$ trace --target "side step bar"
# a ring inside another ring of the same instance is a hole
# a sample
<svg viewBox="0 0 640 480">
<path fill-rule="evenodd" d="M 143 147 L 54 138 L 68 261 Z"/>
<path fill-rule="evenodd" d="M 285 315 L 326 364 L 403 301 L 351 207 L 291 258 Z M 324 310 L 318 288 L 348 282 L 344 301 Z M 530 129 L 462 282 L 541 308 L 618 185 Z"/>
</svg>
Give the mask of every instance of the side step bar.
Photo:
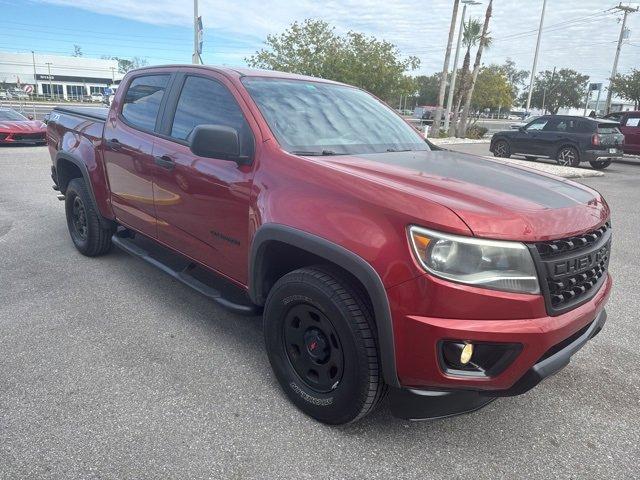
<svg viewBox="0 0 640 480">
<path fill-rule="evenodd" d="M 262 314 L 261 307 L 249 303 L 245 304 L 236 303 L 224 298 L 220 292 L 214 288 L 193 277 L 189 273 L 195 266 L 192 262 L 183 269 L 179 271 L 172 268 L 153 257 L 149 252 L 133 242 L 130 238 L 121 237 L 116 234 L 112 236 L 113 244 L 128 253 L 145 261 L 161 270 L 175 279 L 190 287 L 229 310 L 240 315 L 253 316 Z"/>
</svg>

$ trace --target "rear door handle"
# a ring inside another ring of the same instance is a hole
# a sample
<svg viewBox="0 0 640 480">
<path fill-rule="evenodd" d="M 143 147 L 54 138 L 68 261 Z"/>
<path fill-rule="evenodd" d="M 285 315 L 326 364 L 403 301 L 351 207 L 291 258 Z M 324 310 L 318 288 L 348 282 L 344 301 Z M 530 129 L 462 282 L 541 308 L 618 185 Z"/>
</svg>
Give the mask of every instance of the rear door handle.
<svg viewBox="0 0 640 480">
<path fill-rule="evenodd" d="M 169 170 L 173 170 L 175 167 L 175 161 L 168 156 L 164 155 L 162 156 L 155 156 L 154 159 L 154 163 L 159 166 L 163 168 Z"/>
</svg>

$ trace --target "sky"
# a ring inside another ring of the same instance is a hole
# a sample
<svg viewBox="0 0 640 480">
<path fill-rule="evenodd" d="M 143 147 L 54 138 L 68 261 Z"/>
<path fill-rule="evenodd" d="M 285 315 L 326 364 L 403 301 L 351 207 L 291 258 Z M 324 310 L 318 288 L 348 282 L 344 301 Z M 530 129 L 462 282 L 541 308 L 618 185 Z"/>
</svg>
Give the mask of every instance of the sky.
<svg viewBox="0 0 640 480">
<path fill-rule="evenodd" d="M 453 4 L 452 0 L 340 0 L 319 1 L 315 0 L 199 0 L 204 27 L 203 63 L 234 66 L 245 66 L 244 59 L 262 47 L 267 35 L 280 33 L 293 21 L 307 18 L 322 19 L 335 26 L 338 33 L 354 30 L 395 43 L 402 55 L 416 55 L 422 62 L 416 73 L 433 73 L 442 69 Z M 145 57 L 150 64 L 173 63 L 190 63 L 193 40 L 192 26 L 193 4 L 192 0 L 0 0 L 0 51 L 72 54 L 74 44 L 80 45 L 85 56 L 98 58 L 103 55 L 125 57 Z M 569 67 L 591 76 L 591 81 L 606 81 L 610 74 L 619 32 L 621 15 L 607 9 L 617 5 L 617 0 L 548 0 L 537 70 Z M 490 31 L 495 42 L 483 56 L 483 63 L 501 63 L 507 58 L 512 58 L 521 69 L 531 69 L 543 0 L 494 0 Z M 631 31 L 629 40 L 624 41 L 617 72 L 624 73 L 640 65 L 640 12 L 629 15 L 627 25 Z M 483 5 L 468 7 L 467 17 L 483 18 L 488 0 L 481 0 Z"/>
</svg>

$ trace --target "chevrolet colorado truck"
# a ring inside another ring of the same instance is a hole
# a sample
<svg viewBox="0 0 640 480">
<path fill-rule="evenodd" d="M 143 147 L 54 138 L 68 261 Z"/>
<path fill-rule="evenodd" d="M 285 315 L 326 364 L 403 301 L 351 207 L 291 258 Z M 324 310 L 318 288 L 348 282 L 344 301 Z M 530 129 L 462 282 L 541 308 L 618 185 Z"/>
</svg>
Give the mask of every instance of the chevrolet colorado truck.
<svg viewBox="0 0 640 480">
<path fill-rule="evenodd" d="M 339 425 L 363 418 L 387 395 L 392 414 L 409 419 L 444 417 L 478 409 L 497 397 L 522 394 L 567 365 L 573 355 L 603 328 L 612 281 L 608 269 L 612 230 L 608 205 L 598 192 L 579 184 L 511 164 L 445 150 L 432 145 L 385 104 L 358 88 L 326 80 L 276 72 L 184 65 L 141 68 L 126 74 L 109 109 L 56 107 L 46 130 L 55 187 L 64 203 L 71 240 L 82 255 L 103 256 L 113 245 L 149 263 L 235 312 L 263 316 L 265 345 L 275 376 L 289 399 L 305 413 L 322 422 Z"/>
</svg>

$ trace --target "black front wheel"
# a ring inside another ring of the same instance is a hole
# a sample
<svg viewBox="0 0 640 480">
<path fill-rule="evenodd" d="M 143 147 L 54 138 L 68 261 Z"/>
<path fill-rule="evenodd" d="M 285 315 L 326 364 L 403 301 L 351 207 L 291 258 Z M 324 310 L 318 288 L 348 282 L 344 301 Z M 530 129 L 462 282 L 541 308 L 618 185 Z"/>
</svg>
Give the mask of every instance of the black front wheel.
<svg viewBox="0 0 640 480">
<path fill-rule="evenodd" d="M 606 160 L 601 160 L 591 161 L 589 162 L 592 167 L 593 168 L 599 170 L 607 168 L 612 162 L 612 161 L 608 159 Z"/>
<path fill-rule="evenodd" d="M 68 229 L 72 240 L 75 246 L 84 256 L 97 256 L 107 253 L 111 247 L 111 237 L 114 231 L 101 225 L 98 211 L 83 179 L 75 178 L 70 181 L 65 192 L 65 207 Z"/>
<path fill-rule="evenodd" d="M 511 150 L 510 146 L 508 142 L 504 140 L 497 140 L 494 146 L 493 152 L 495 157 L 505 158 L 509 158 L 511 155 Z"/>
<path fill-rule="evenodd" d="M 294 270 L 278 280 L 269 293 L 264 312 L 264 334 L 269 359 L 277 379 L 290 400 L 303 412 L 322 422 L 330 424 L 342 424 L 355 421 L 367 414 L 376 406 L 386 390 L 381 376 L 374 322 L 367 299 L 354 282 L 338 269 L 330 266 L 316 266 Z"/>
</svg>

